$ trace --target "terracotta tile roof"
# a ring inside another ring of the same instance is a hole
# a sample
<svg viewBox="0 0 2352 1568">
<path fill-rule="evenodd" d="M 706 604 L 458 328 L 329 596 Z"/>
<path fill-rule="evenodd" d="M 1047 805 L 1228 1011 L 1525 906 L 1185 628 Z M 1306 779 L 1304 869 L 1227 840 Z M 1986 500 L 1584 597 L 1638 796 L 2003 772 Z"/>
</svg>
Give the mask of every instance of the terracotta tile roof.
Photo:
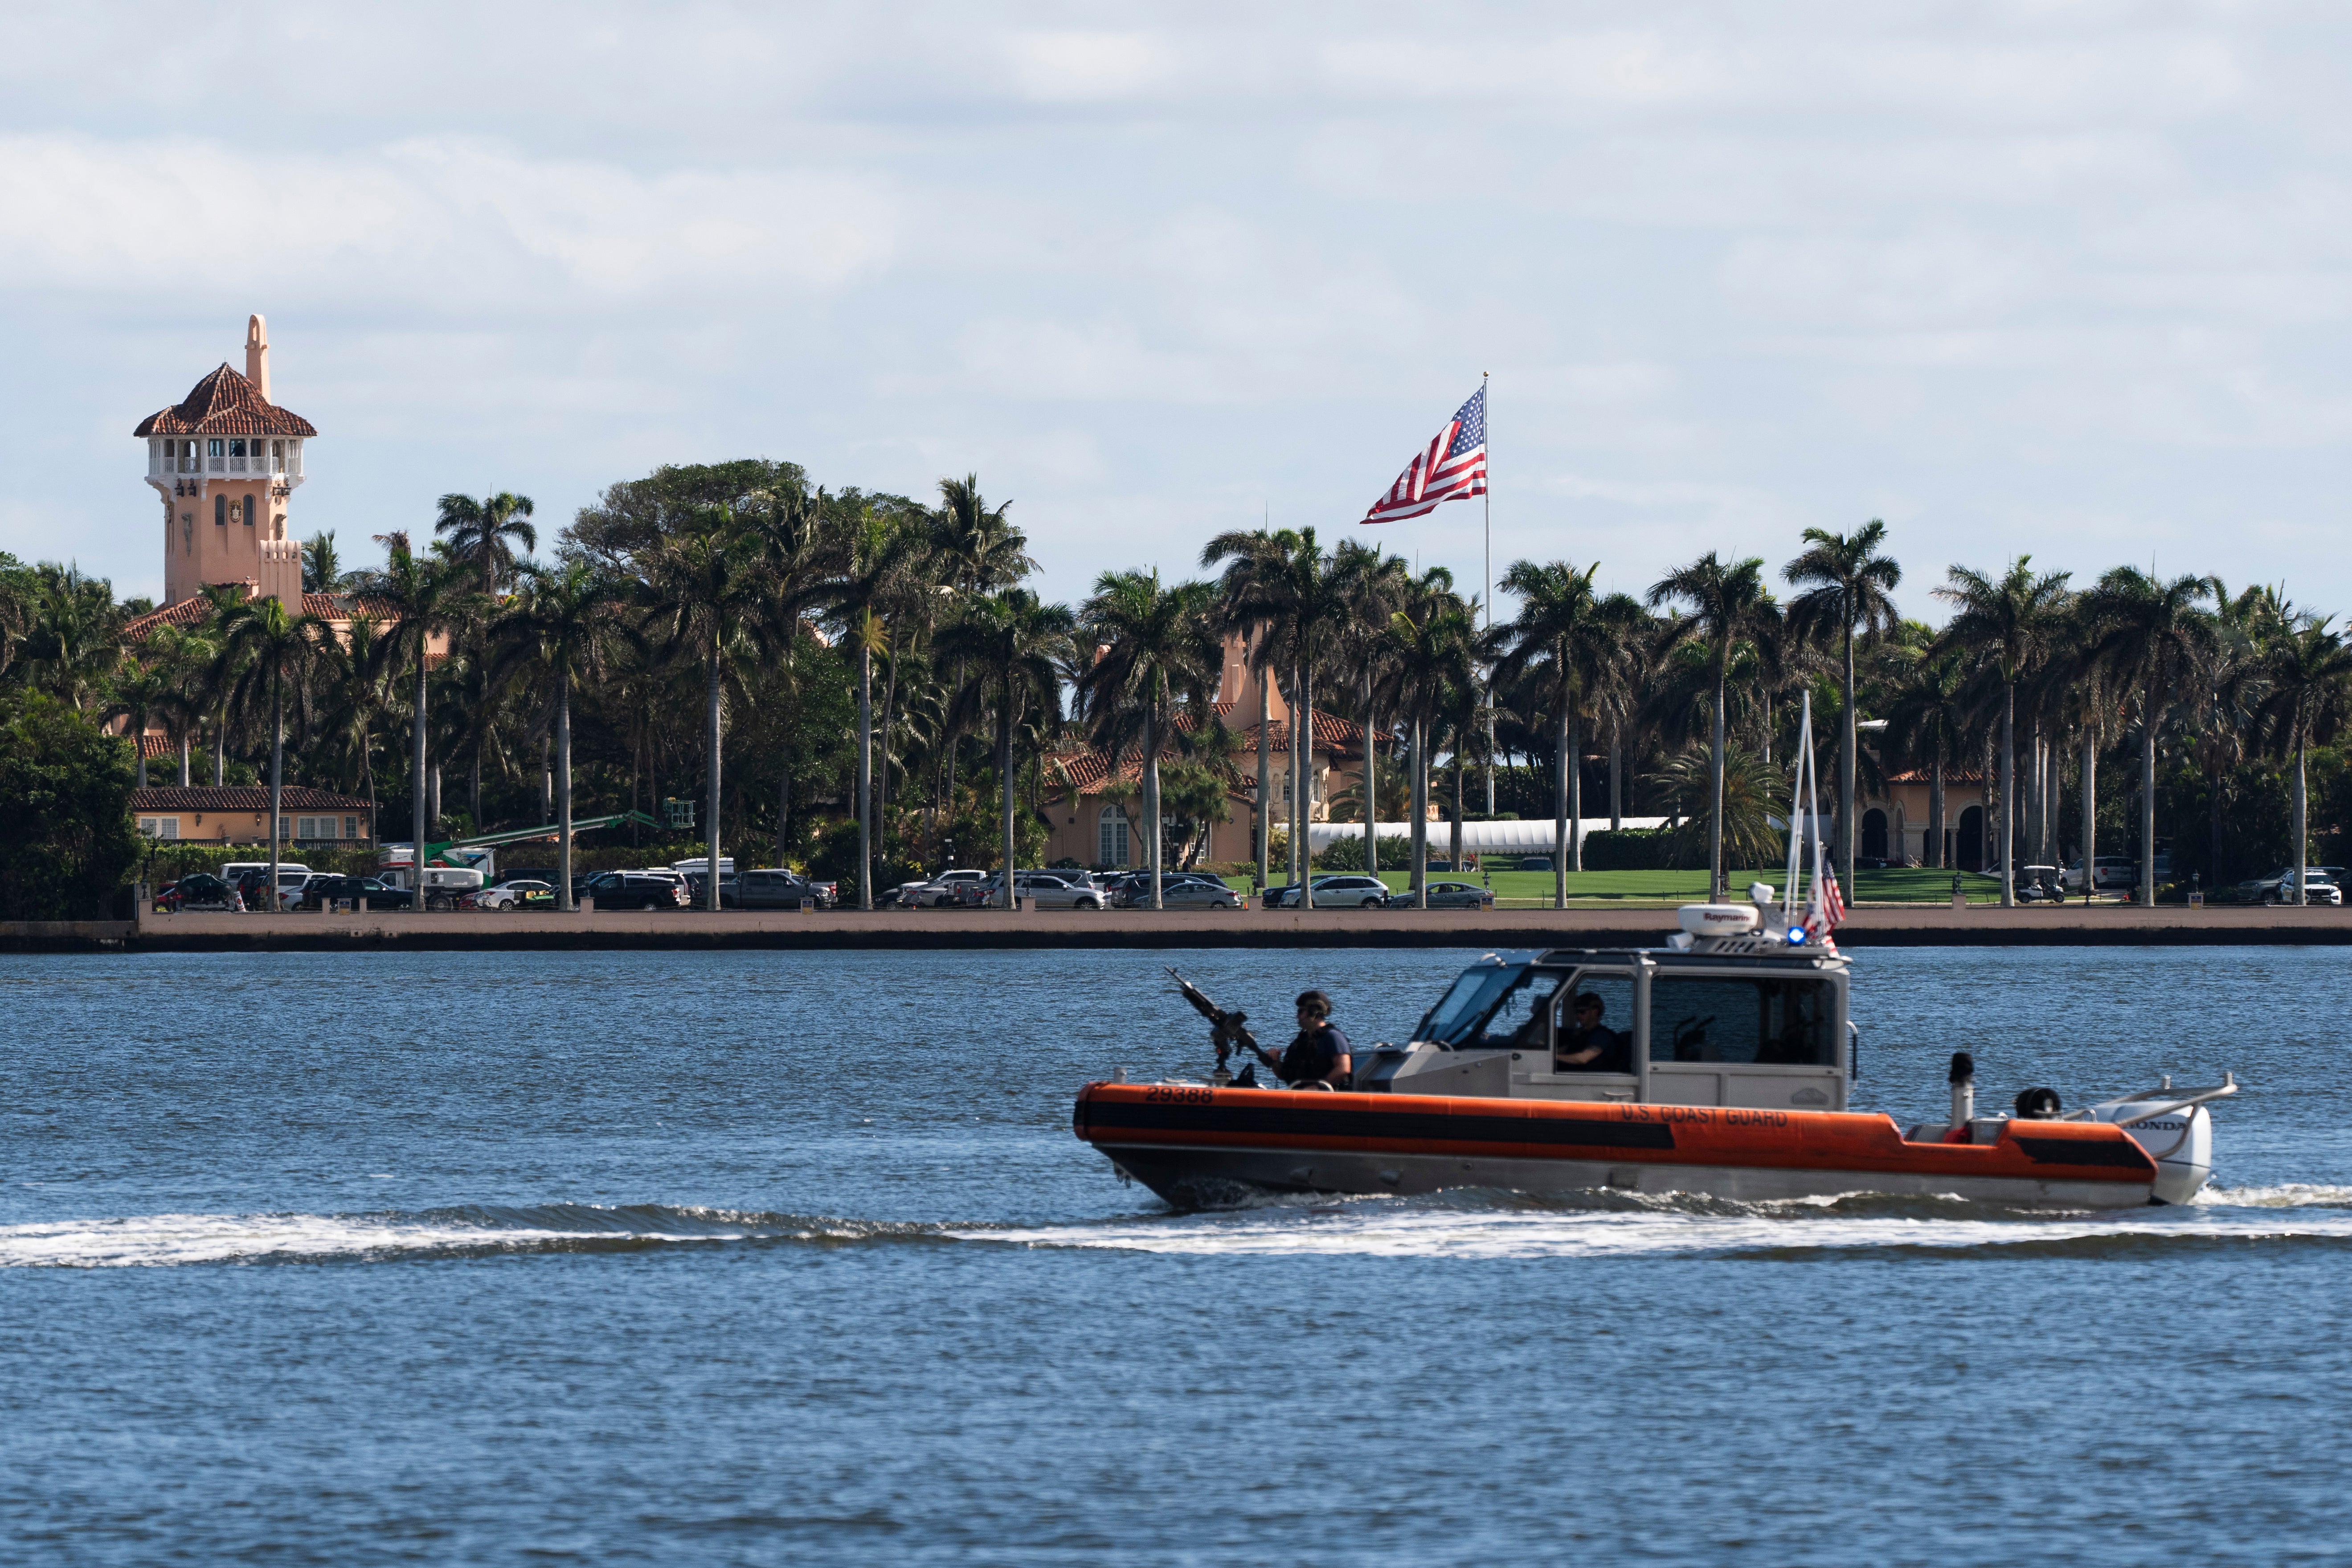
<svg viewBox="0 0 2352 1568">
<path fill-rule="evenodd" d="M 347 621 L 363 615 L 387 624 L 399 618 L 391 606 L 380 599 L 358 595 L 304 593 L 299 613 L 336 621 Z M 206 600 L 193 595 L 149 612 L 126 623 L 126 635 L 133 641 L 142 639 L 159 626 L 171 626 L 184 628 L 201 625 L 210 612 Z M 248 597 L 257 585 L 247 584 Z"/>
<path fill-rule="evenodd" d="M 268 785 L 207 786 L 161 785 L 131 791 L 131 807 L 133 813 L 165 811 L 204 811 L 268 813 L 269 795 Z M 281 790 L 281 810 L 324 810 L 341 813 L 367 813 L 374 809 L 367 801 L 312 787 L 288 785 Z"/>
<path fill-rule="evenodd" d="M 1096 794 L 1114 777 L 1108 758 L 1091 748 L 1047 757 L 1048 770 L 1084 795 Z M 1361 724 L 1318 710 L 1314 714 L 1317 748 L 1334 753 L 1361 752 L 1364 739 Z M 1254 782 L 1239 759 L 1255 757 L 1258 748 L 1257 726 L 1253 724 L 1236 732 L 1241 742 L 1233 759 L 1223 765 L 1228 776 L 1238 781 L 1234 790 L 1236 798 L 1254 798 Z M 1286 721 L 1273 721 L 1267 727 L 1271 753 L 1288 754 L 1291 728 Z M 1124 782 L 1140 783 L 1140 759 L 1124 759 L 1116 777 Z M 1162 753 L 1163 765 L 1181 759 L 1172 747 Z M 1178 728 L 1188 731 L 1193 727 L 1189 715 L 1179 715 Z M 1393 737 L 1381 736 L 1375 742 L 1384 749 L 1393 745 Z M 1219 714 L 1230 717 L 1234 703 L 1219 703 Z"/>
<path fill-rule="evenodd" d="M 176 761 L 178 753 L 177 744 L 169 735 L 143 733 L 137 738 L 140 755 L 149 761 L 168 757 Z"/>
<path fill-rule="evenodd" d="M 133 430 L 136 437 L 199 435 L 314 437 L 319 433 L 309 421 L 264 400 L 253 384 L 225 363 L 198 382 L 183 402 L 149 416 Z"/>
<path fill-rule="evenodd" d="M 1948 789 L 1963 786 L 1974 786 L 1983 783 L 1980 771 L 1947 768 L 1944 776 L 1945 786 Z M 1930 770 L 1911 769 L 1886 775 L 1889 784 L 1907 784 L 1932 785 L 1933 780 Z"/>
</svg>

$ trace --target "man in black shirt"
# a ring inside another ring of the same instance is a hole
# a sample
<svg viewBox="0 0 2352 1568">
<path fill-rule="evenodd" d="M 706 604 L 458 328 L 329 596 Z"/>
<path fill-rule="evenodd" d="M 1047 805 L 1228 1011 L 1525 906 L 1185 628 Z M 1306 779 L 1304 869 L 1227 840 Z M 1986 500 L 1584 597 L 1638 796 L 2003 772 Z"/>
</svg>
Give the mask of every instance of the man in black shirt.
<svg viewBox="0 0 2352 1568">
<path fill-rule="evenodd" d="M 1303 993 L 1297 1000 L 1298 1033 L 1282 1057 L 1280 1076 L 1286 1089 L 1317 1090 L 1346 1088 L 1351 1080 L 1351 1045 L 1345 1035 L 1328 1023 L 1331 999 L 1319 990 Z"/>
<path fill-rule="evenodd" d="M 1555 1071 L 1584 1070 L 1622 1073 L 1631 1071 L 1624 1037 L 1602 1024 L 1603 1007 L 1600 998 L 1590 992 L 1578 994 L 1570 1005 L 1574 1026 L 1559 1034 L 1555 1046 Z"/>
</svg>

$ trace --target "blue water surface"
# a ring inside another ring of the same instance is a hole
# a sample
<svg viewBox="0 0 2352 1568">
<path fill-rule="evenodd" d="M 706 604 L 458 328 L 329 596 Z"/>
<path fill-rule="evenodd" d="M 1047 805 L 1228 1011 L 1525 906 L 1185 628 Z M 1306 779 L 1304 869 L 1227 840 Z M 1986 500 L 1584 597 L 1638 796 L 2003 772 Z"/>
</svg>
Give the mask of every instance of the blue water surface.
<svg viewBox="0 0 2352 1568">
<path fill-rule="evenodd" d="M 2046 1082 L 2070 1101 L 2236 1069 L 2247 1089 L 2218 1109 L 2216 1187 L 2197 1205 L 2104 1215 L 2023 1215 L 1935 1199 L 1759 1205 L 1612 1197 L 1541 1203 L 1489 1192 L 1173 1215 L 1068 1134 L 1071 1091 L 1088 1078 L 1202 1070 L 1206 1031 L 1169 987 L 1163 960 L 1269 1020 L 1307 984 L 1330 990 L 1356 1039 L 1400 1038 L 1469 954 L 1436 952 L 154 956 L 0 959 L 0 998 L 15 1026 L 0 1102 L 0 1559 L 10 1563 L 1771 1563 L 2333 1562 L 2350 1556 L 2352 1161 L 2344 1061 L 2352 959 L 2336 950 L 1866 952 L 1857 962 L 1866 1106 L 1915 1121 L 1941 1110 L 1948 1054 L 1971 1049 L 1989 1103 Z"/>
</svg>

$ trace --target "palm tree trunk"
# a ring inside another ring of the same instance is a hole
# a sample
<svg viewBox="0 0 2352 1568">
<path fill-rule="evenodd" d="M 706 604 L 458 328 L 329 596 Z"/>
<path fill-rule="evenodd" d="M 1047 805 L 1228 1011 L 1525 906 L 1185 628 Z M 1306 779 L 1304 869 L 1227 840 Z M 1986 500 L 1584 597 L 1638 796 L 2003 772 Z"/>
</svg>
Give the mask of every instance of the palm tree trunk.
<svg viewBox="0 0 2352 1568">
<path fill-rule="evenodd" d="M 1555 909 L 1565 909 L 1566 879 L 1570 851 L 1569 820 L 1570 770 L 1569 756 L 1572 732 L 1570 720 L 1571 699 L 1565 689 L 1557 694 L 1555 721 L 1555 852 L 1552 859 L 1555 878 Z"/>
<path fill-rule="evenodd" d="M 142 733 L 131 731 L 126 723 L 126 729 L 136 752 L 135 779 L 136 787 L 143 789 L 148 786 L 148 770 Z"/>
<path fill-rule="evenodd" d="M 413 828 L 412 853 L 412 887 L 415 896 L 413 909 L 425 908 L 424 871 L 426 856 L 426 746 L 427 699 L 425 637 L 420 631 L 417 646 L 416 689 L 412 737 L 413 770 L 412 810 Z"/>
<path fill-rule="evenodd" d="M 218 787 L 225 784 L 226 724 L 224 720 L 215 721 L 213 727 L 214 736 L 213 759 L 214 786 Z"/>
<path fill-rule="evenodd" d="M 557 755 L 556 811 L 559 841 L 558 908 L 562 913 L 576 910 L 572 883 L 573 841 L 572 773 L 572 742 L 570 714 L 570 683 L 568 672 L 558 670 L 556 689 L 555 743 Z"/>
<path fill-rule="evenodd" d="M 2298 907 L 2307 905 L 2307 889 L 2305 883 L 2305 869 L 2308 863 L 2306 773 L 2307 747 L 2305 736 L 2299 731 L 2296 739 L 2296 768 L 2294 795 L 2294 814 L 2295 846 L 2294 878 L 2294 902 Z"/>
<path fill-rule="evenodd" d="M 1159 763 L 1160 742 L 1157 691 L 1154 692 L 1152 711 L 1147 721 L 1144 779 L 1145 788 L 1145 830 L 1148 845 L 1147 864 L 1150 880 L 1150 907 L 1155 910 L 1164 910 L 1162 879 L 1162 846 L 1160 767 Z"/>
<path fill-rule="evenodd" d="M 1001 821 L 1003 864 L 1004 874 L 1004 907 L 1008 910 L 1017 909 L 1018 902 L 1014 886 L 1015 847 L 1014 838 L 1015 784 L 1013 769 L 1013 731 L 1012 697 L 1009 680 L 1001 699 L 999 750 L 1002 790 Z"/>
<path fill-rule="evenodd" d="M 2209 748 L 2208 784 L 2209 788 L 2209 871 L 2217 888 L 2224 885 L 2226 863 L 2222 853 L 2224 825 L 2222 808 L 2223 773 L 2219 745 Z"/>
<path fill-rule="evenodd" d="M 1296 687 L 1300 701 L 1293 716 L 1292 732 L 1297 818 L 1298 825 L 1296 852 L 1300 867 L 1301 909 L 1313 910 L 1311 848 L 1309 839 L 1311 815 L 1311 773 L 1313 762 L 1311 664 L 1302 657 Z"/>
<path fill-rule="evenodd" d="M 2014 732 L 2015 683 L 2005 684 L 2001 731 L 2000 797 L 2001 908 L 2014 908 L 2014 841 L 2015 834 L 2014 789 Z"/>
<path fill-rule="evenodd" d="M 2086 903 L 2095 890 L 2096 792 L 2095 781 L 2096 753 L 2094 730 L 2087 724 L 2084 731 L 2081 772 L 2082 857 Z"/>
<path fill-rule="evenodd" d="M 1412 725 L 1412 822 L 1410 838 L 1412 861 L 1410 884 L 1415 908 L 1427 909 L 1426 871 L 1426 826 L 1428 770 L 1426 761 L 1427 727 L 1423 718 L 1416 714 Z"/>
<path fill-rule="evenodd" d="M 859 847 L 859 909 L 869 911 L 875 908 L 874 900 L 871 821 L 871 763 L 872 757 L 871 652 L 861 634 L 858 653 L 858 726 L 856 786 Z"/>
<path fill-rule="evenodd" d="M 1727 674 L 1718 662 L 1712 718 L 1711 797 L 1712 805 L 1709 831 L 1710 877 L 1708 901 L 1721 902 L 1725 881 L 1723 838 L 1723 816 L 1726 762 L 1726 717 Z"/>
<path fill-rule="evenodd" d="M 1581 863 L 1580 753 L 1581 750 L 1580 716 L 1571 710 L 1565 735 L 1568 755 L 1566 807 L 1568 822 L 1569 868 L 1580 873 L 1584 869 Z M 1560 884 L 1564 892 L 1564 879 Z"/>
<path fill-rule="evenodd" d="M 886 683 L 879 733 L 880 749 L 875 774 L 877 845 L 879 829 L 888 821 L 891 753 L 897 712 L 895 703 L 899 670 L 898 631 L 894 626 L 889 642 L 889 669 Z"/>
<path fill-rule="evenodd" d="M 721 848 L 720 816 L 721 760 L 721 664 L 715 633 L 709 657 L 706 704 L 707 775 L 706 787 L 707 823 L 706 910 L 714 913 L 721 908 L 719 889 Z"/>
<path fill-rule="evenodd" d="M 787 858 L 789 813 L 791 801 L 791 780 L 790 759 L 788 755 L 780 769 L 777 824 L 775 838 L 775 858 L 777 866 L 784 866 Z"/>
<path fill-rule="evenodd" d="M 2157 690 L 2152 680 L 2144 700 L 2142 730 L 2141 873 L 2141 904 L 2152 908 L 2155 902 L 2154 795 L 2156 724 L 2159 709 Z"/>
<path fill-rule="evenodd" d="M 473 831 L 479 833 L 483 827 L 481 813 L 481 738 L 478 735 L 469 763 L 469 812 Z"/>
<path fill-rule="evenodd" d="M 1262 890 L 1270 880 L 1270 706 L 1268 689 L 1272 669 L 1261 670 L 1257 683 L 1257 784 L 1255 811 L 1257 833 L 1257 884 Z"/>
<path fill-rule="evenodd" d="M 183 729 L 178 737 L 178 784 L 183 787 L 189 787 L 191 781 L 191 747 L 188 734 Z"/>
<path fill-rule="evenodd" d="M 1856 764 L 1857 737 L 1855 705 L 1856 692 L 1853 606 L 1850 594 L 1846 605 L 1843 647 L 1843 710 L 1841 727 L 1838 857 L 1838 871 L 1844 879 L 1846 895 L 1854 897 L 1853 863 L 1857 828 L 1856 815 Z"/>
<path fill-rule="evenodd" d="M 282 837 L 282 773 L 284 731 L 282 710 L 282 672 L 273 668 L 271 681 L 271 708 L 272 742 L 269 811 L 270 848 L 268 874 L 263 894 L 265 910 L 273 913 L 278 912 L 281 907 L 278 892 L 278 871 Z"/>
<path fill-rule="evenodd" d="M 1457 743 L 1454 756 L 1454 805 L 1449 856 L 1449 862 L 1453 874 L 1458 876 L 1463 873 L 1463 850 L 1465 759 L 1464 747 Z M 1457 741 L 1467 733 L 1466 730 L 1457 731 Z"/>
<path fill-rule="evenodd" d="M 1376 829 L 1378 816 L 1371 742 L 1373 702 L 1370 665 L 1368 659 L 1362 676 L 1362 726 L 1365 738 L 1365 754 L 1360 792 L 1364 816 L 1364 862 L 1367 874 L 1377 877 L 1379 871 Z"/>
<path fill-rule="evenodd" d="M 1945 765 L 1939 754 L 1932 766 L 1928 837 L 1931 842 L 1924 858 L 1930 868 L 1943 868 L 1945 862 L 1944 844 L 1946 817 Z"/>
<path fill-rule="evenodd" d="M 1622 831 L 1622 721 L 1612 721 L 1609 749 L 1609 804 L 1612 832 Z"/>
</svg>

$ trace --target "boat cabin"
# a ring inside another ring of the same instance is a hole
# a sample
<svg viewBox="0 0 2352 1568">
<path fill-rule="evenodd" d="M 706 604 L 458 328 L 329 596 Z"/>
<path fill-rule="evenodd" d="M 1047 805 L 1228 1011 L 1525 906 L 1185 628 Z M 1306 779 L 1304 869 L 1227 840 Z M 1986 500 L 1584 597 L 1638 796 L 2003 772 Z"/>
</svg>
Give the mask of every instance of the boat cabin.
<svg viewBox="0 0 2352 1568">
<path fill-rule="evenodd" d="M 1737 938 L 1688 942 L 1668 950 L 1566 950 L 1485 955 L 1464 972 L 1402 1046 L 1381 1045 L 1359 1055 L 1353 1087 L 1359 1091 L 1805 1110 L 1844 1110 L 1853 1060 L 1846 959 L 1832 951 Z"/>
</svg>

